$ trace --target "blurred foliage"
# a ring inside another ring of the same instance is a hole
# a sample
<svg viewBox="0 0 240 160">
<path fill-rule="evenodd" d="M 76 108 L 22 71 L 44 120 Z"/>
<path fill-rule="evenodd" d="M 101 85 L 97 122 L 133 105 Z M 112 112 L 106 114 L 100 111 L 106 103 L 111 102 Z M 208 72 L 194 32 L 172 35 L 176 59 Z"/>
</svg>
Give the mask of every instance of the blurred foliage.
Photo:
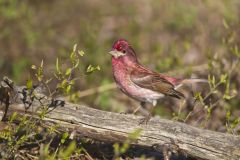
<svg viewBox="0 0 240 160">
<path fill-rule="evenodd" d="M 239 0 L 223 1 L 212 0 L 196 1 L 185 0 L 181 1 L 154 0 L 146 1 L 142 0 L 138 1 L 131 1 L 127 3 L 120 1 L 101 1 L 97 0 L 85 1 L 48 1 L 44 0 L 40 2 L 26 0 L 22 1 L 12 0 L 0 0 L 0 64 L 1 78 L 4 74 L 9 76 L 19 83 L 25 83 L 29 74 L 28 66 L 31 64 L 40 64 L 39 60 L 43 60 L 48 71 L 46 74 L 51 75 L 55 67 L 56 56 L 63 61 L 69 57 L 69 51 L 73 44 L 78 44 L 81 49 L 85 51 L 89 55 L 83 57 L 79 65 L 91 72 L 92 67 L 88 64 L 97 64 L 102 68 L 101 71 L 92 76 L 83 77 L 77 82 L 75 90 L 83 90 L 102 85 L 112 81 L 110 61 L 110 57 L 107 53 L 111 48 L 112 43 L 119 38 L 126 38 L 134 47 L 141 62 L 150 68 L 160 72 L 167 72 L 171 70 L 176 71 L 170 74 L 179 77 L 185 77 L 194 76 L 207 78 L 209 74 L 215 73 L 216 78 L 228 70 L 235 56 L 229 53 L 235 52 L 239 47 L 239 9 L 240 4 Z M 118 104 L 120 107 L 137 105 L 134 101 L 129 101 L 128 97 L 116 90 L 99 94 L 90 96 L 78 101 L 100 108 L 111 110 L 112 106 Z M 164 115 L 170 111 L 166 108 L 168 104 L 161 104 L 161 108 L 155 112 Z M 238 79 L 235 75 L 231 81 L 236 87 L 239 86 Z M 209 64 L 209 68 L 201 68 L 201 64 Z M 224 61 L 225 68 L 218 65 L 220 61 Z M 74 77 L 79 77 L 79 73 L 74 73 Z M 64 63 L 60 67 L 67 67 Z M 239 104 L 239 102 L 235 102 L 232 104 Z M 115 108 L 115 111 L 122 110 Z"/>
<path fill-rule="evenodd" d="M 122 155 L 127 152 L 127 151 L 130 147 L 130 143 L 133 141 L 137 140 L 137 138 L 141 135 L 141 131 L 143 130 L 140 129 L 138 129 L 134 131 L 128 135 L 128 137 L 123 144 L 120 145 L 119 143 L 115 143 L 113 146 L 114 150 L 114 159 L 119 160 L 121 159 L 121 155 Z"/>
<path fill-rule="evenodd" d="M 240 97 L 239 93 L 240 83 L 239 66 L 240 50 L 240 0 L 208 0 L 198 1 L 184 0 L 180 1 L 176 0 L 133 0 L 128 2 L 119 0 L 114 1 L 86 0 L 58 1 L 54 0 L 50 1 L 45 0 L 39 1 L 21 0 L 0 0 L 0 79 L 6 74 L 19 84 L 27 84 L 30 89 L 36 80 L 28 78 L 35 74 L 39 82 L 42 78 L 41 61 L 43 62 L 45 76 L 59 79 L 55 81 L 47 79 L 42 80 L 49 85 L 50 90 L 54 90 L 56 83 L 65 95 L 71 95 L 71 100 L 80 103 L 84 103 L 97 108 L 114 111 L 132 111 L 138 103 L 124 95 L 118 90 L 107 91 L 81 98 L 74 92 L 93 88 L 113 82 L 110 57 L 107 53 L 116 39 L 121 38 L 127 39 L 136 51 L 141 63 L 150 68 L 160 72 L 164 72 L 177 77 L 197 77 L 209 79 L 209 85 L 190 86 L 182 89 L 188 99 L 184 102 L 180 102 L 174 99 L 166 98 L 160 101 L 154 112 L 157 115 L 185 122 L 196 126 L 239 135 Z M 71 47 L 75 44 L 84 51 L 73 50 L 70 54 Z M 69 77 L 77 77 L 76 81 L 68 81 Z M 95 70 L 100 70 L 92 75 L 85 76 Z M 78 69 L 71 71 L 77 65 Z"/>
</svg>

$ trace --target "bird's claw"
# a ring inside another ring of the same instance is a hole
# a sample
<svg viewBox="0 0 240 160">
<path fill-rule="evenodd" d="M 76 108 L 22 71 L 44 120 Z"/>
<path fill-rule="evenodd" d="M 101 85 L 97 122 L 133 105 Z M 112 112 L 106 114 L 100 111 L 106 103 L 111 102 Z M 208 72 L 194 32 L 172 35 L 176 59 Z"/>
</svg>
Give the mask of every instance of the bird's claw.
<svg viewBox="0 0 240 160">
<path fill-rule="evenodd" d="M 132 112 L 127 110 L 127 111 L 120 112 L 120 114 L 126 115 L 131 114 L 132 114 Z"/>
<path fill-rule="evenodd" d="M 151 117 L 152 116 L 146 116 L 148 117 L 141 118 L 139 122 L 139 125 L 145 124 L 146 126 L 149 121 Z"/>
<path fill-rule="evenodd" d="M 125 112 L 120 112 L 120 114 L 127 115 L 129 113 Z"/>
</svg>

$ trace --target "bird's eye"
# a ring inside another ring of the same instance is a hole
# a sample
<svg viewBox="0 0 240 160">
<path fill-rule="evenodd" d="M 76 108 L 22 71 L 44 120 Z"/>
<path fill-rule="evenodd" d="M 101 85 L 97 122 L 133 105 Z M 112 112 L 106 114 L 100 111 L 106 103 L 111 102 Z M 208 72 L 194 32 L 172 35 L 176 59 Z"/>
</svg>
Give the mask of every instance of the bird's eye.
<svg viewBox="0 0 240 160">
<path fill-rule="evenodd" d="M 126 52 L 126 50 L 121 51 L 125 54 Z"/>
</svg>

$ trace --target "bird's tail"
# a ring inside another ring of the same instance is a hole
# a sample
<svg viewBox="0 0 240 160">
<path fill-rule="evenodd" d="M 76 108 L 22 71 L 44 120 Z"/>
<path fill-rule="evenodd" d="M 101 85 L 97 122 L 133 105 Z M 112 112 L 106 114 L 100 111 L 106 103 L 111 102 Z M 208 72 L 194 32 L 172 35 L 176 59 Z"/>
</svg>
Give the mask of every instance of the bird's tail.
<svg viewBox="0 0 240 160">
<path fill-rule="evenodd" d="M 179 81 L 177 85 L 175 85 L 175 89 L 177 89 L 181 87 L 181 86 L 185 84 L 200 83 L 208 83 L 208 80 L 206 79 L 190 78 L 192 79 L 183 79 Z"/>
<path fill-rule="evenodd" d="M 208 83 L 208 80 L 206 79 L 190 78 L 192 79 L 183 79 L 181 82 L 181 84 L 185 84 L 198 83 Z"/>
</svg>

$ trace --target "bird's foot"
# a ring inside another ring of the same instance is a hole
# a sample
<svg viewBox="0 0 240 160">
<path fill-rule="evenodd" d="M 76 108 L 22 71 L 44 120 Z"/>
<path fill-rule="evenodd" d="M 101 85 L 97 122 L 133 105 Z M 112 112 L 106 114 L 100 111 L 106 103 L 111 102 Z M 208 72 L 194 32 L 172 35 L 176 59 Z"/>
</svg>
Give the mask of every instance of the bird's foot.
<svg viewBox="0 0 240 160">
<path fill-rule="evenodd" d="M 119 113 L 125 115 L 132 114 L 133 114 L 133 112 L 128 110 L 126 111 L 121 112 Z"/>
<path fill-rule="evenodd" d="M 127 112 L 120 112 L 120 114 L 126 115 L 130 113 Z"/>
<path fill-rule="evenodd" d="M 151 118 L 151 115 L 149 115 L 145 117 L 140 119 L 139 124 L 140 125 L 144 124 L 147 125 L 147 124 Z"/>
</svg>

